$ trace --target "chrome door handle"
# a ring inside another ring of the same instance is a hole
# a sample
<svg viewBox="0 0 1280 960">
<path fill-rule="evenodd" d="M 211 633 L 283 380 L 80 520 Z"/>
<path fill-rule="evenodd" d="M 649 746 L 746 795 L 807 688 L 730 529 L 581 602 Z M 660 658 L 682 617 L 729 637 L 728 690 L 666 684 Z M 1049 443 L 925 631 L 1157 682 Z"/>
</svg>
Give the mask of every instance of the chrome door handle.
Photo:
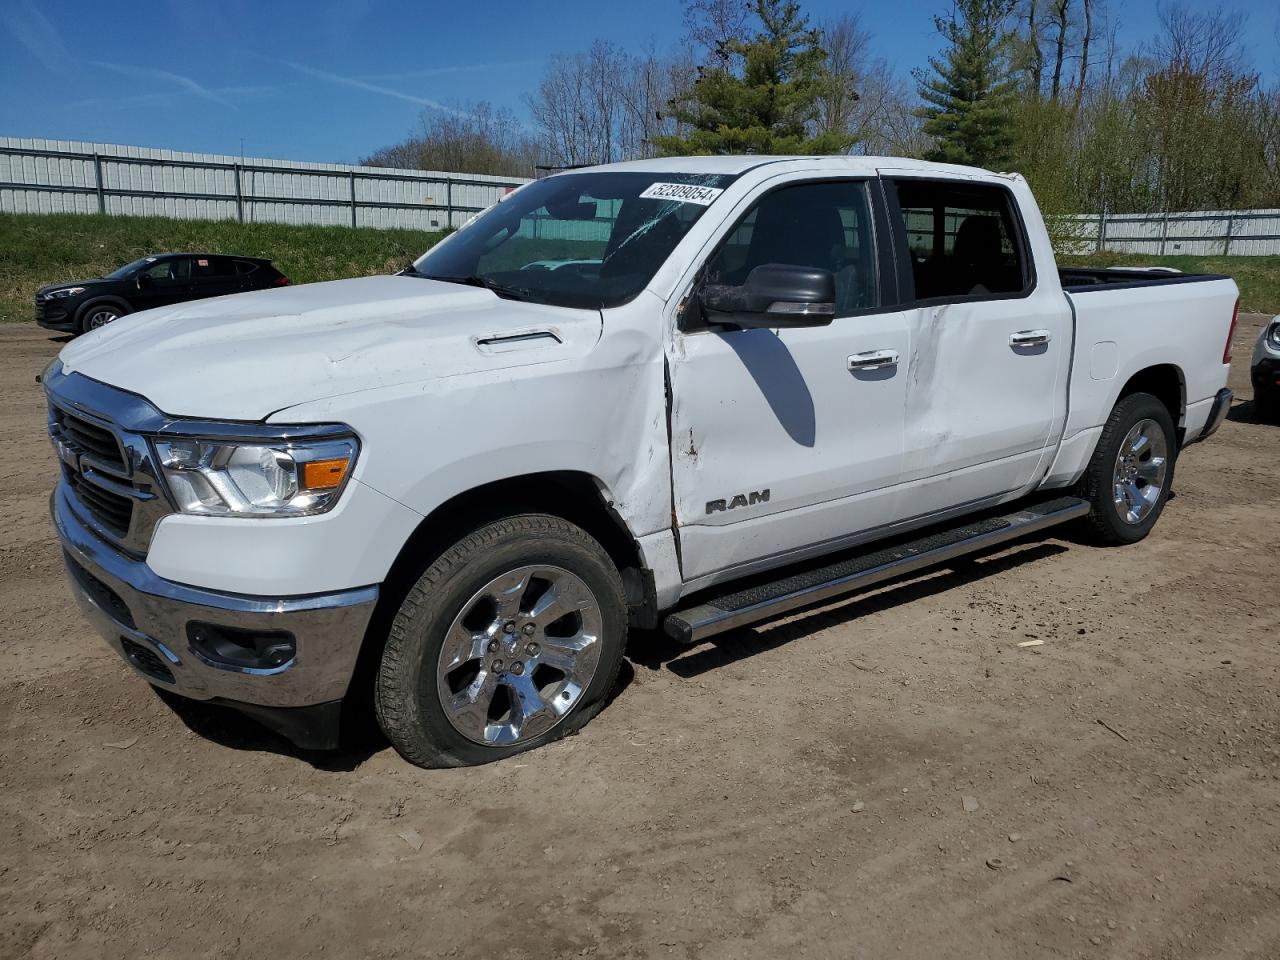
<svg viewBox="0 0 1280 960">
<path fill-rule="evenodd" d="M 855 354 L 848 357 L 848 370 L 857 370 L 887 367 L 897 365 L 899 361 L 899 353 L 895 350 L 879 350 Z"/>
<path fill-rule="evenodd" d="M 1045 344 L 1051 341 L 1051 334 L 1049 330 L 1042 329 L 1018 331 L 1010 335 L 1009 340 L 1010 345 L 1015 347 L 1030 346 Z"/>
</svg>

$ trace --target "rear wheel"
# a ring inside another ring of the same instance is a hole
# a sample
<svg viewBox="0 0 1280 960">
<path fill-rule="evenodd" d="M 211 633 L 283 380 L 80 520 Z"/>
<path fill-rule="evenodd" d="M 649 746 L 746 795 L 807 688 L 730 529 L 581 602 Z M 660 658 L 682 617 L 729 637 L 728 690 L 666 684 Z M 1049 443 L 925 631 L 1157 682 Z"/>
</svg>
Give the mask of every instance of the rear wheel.
<svg viewBox="0 0 1280 960">
<path fill-rule="evenodd" d="M 81 332 L 85 333 L 104 326 L 123 315 L 123 311 L 115 305 L 102 303 L 89 305 L 82 314 L 80 324 Z"/>
<path fill-rule="evenodd" d="M 1131 544 L 1145 538 L 1158 520 L 1170 493 L 1176 456 L 1176 436 L 1170 412 L 1155 396 L 1138 392 L 1124 398 L 1116 405 L 1106 423 L 1082 483 L 1083 495 L 1091 503 L 1091 511 L 1086 519 L 1094 540 L 1103 545 Z"/>
<path fill-rule="evenodd" d="M 625 643 L 627 619 L 621 578 L 605 550 L 579 527 L 552 516 L 530 514 L 491 523 L 459 541 L 429 567 L 410 590 L 392 624 L 376 680 L 375 705 L 379 723 L 398 753 L 423 768 L 485 763 L 545 744 L 579 729 L 601 709 L 616 680 Z"/>
</svg>

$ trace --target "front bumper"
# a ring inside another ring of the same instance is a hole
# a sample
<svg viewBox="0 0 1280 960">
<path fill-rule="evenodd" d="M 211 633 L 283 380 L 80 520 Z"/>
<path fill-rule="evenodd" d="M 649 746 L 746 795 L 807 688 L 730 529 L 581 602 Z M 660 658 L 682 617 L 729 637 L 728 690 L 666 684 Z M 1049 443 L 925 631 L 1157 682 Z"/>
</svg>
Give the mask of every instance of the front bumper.
<svg viewBox="0 0 1280 960">
<path fill-rule="evenodd" d="M 216 592 L 175 583 L 157 576 L 143 560 L 133 560 L 103 542 L 78 516 L 70 504 L 65 482 L 60 482 L 50 501 L 53 521 L 63 547 L 72 591 L 84 614 L 112 648 L 151 684 L 192 699 L 221 702 L 238 708 L 282 732 L 300 746 L 319 748 L 337 746 L 337 703 L 345 696 L 378 594 L 377 585 L 318 595 L 279 598 Z M 225 630 L 240 638 L 264 635 L 290 638 L 294 650 L 288 661 L 272 667 L 237 666 L 195 648 L 191 628 L 193 623 Z"/>
<path fill-rule="evenodd" d="M 68 305 L 52 301 L 36 300 L 35 305 L 35 319 L 38 326 L 46 329 L 63 332 L 74 332 L 76 328 L 74 309 L 69 309 Z"/>
<path fill-rule="evenodd" d="M 1280 394 L 1280 359 L 1264 357 L 1251 367 L 1251 380 L 1255 393 L 1260 392 L 1271 394 Z"/>
</svg>

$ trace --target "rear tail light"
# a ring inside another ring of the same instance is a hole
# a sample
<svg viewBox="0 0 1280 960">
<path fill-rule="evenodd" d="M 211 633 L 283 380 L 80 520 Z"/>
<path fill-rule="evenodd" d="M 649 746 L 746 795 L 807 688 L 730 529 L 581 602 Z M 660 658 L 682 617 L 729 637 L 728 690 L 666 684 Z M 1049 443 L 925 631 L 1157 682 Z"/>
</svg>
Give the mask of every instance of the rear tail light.
<svg viewBox="0 0 1280 960">
<path fill-rule="evenodd" d="M 282 287 L 290 284 L 290 279 L 286 276 L 281 275 L 272 282 L 272 287 Z"/>
<path fill-rule="evenodd" d="M 1233 310 L 1233 314 L 1226 342 L 1224 349 L 1222 363 L 1225 365 L 1232 363 L 1232 352 L 1234 337 L 1237 327 L 1239 314 L 1240 304 L 1239 298 L 1237 298 Z"/>
</svg>

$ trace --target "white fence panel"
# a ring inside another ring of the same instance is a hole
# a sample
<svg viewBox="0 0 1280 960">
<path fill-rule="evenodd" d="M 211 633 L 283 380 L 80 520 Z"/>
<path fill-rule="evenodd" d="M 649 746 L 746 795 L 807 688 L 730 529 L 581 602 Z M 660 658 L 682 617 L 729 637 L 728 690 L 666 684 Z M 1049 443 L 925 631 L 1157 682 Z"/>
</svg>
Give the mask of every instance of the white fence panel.
<svg viewBox="0 0 1280 960">
<path fill-rule="evenodd" d="M 248 222 L 271 222 L 433 230 L 457 226 L 528 180 L 478 175 L 236 157 L 87 142 L 0 138 L 0 212 L 35 213 L 96 213 L 193 219 L 237 219 Z"/>
<path fill-rule="evenodd" d="M 1237 256 L 1257 256 L 1280 255 L 1280 210 L 1170 212 L 1166 214 L 1113 214 L 1069 217 L 1076 222 L 1072 252 L 1084 253 L 1102 249 L 1120 252 L 1156 255 Z"/>
</svg>

